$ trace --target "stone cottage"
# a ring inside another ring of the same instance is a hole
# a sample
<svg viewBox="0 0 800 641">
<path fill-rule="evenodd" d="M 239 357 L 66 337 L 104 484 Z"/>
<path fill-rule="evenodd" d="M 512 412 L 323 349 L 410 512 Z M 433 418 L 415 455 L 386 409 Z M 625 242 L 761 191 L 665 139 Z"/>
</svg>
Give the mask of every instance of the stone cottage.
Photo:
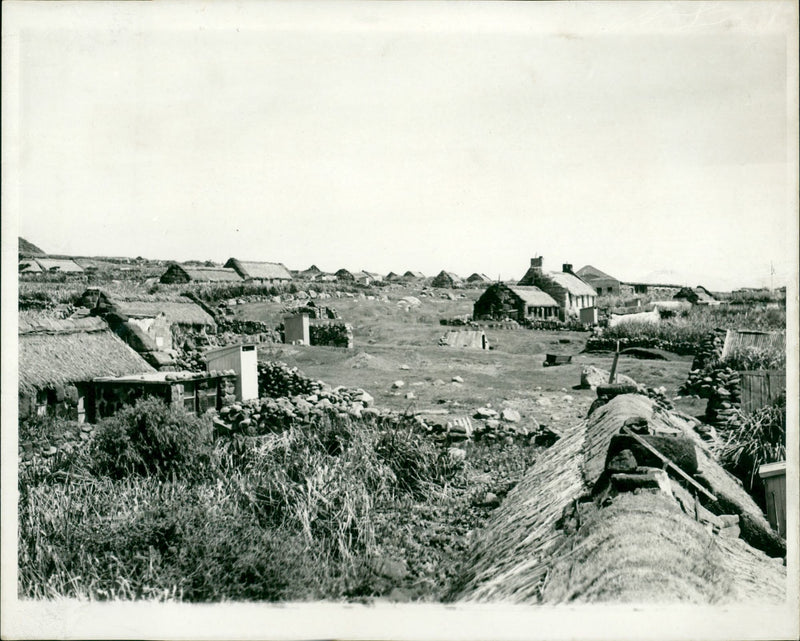
<svg viewBox="0 0 800 641">
<path fill-rule="evenodd" d="M 510 286 L 503 283 L 494 283 L 488 287 L 474 304 L 473 320 L 500 320 L 508 318 L 519 321 L 530 320 L 558 320 L 560 309 L 558 304 L 551 296 L 535 286 Z"/>
<path fill-rule="evenodd" d="M 560 308 L 559 315 L 560 320 L 565 321 L 569 319 L 580 319 L 581 309 L 592 308 L 596 306 L 597 293 L 593 287 L 585 282 L 573 272 L 571 264 L 563 264 L 561 272 L 544 272 L 542 268 L 543 257 L 531 258 L 531 266 L 523 277 L 518 283 L 519 286 L 536 286 L 548 294 L 556 301 Z"/>
<path fill-rule="evenodd" d="M 112 332 L 102 319 L 93 317 L 76 320 L 62 320 L 42 319 L 34 321 L 20 319 L 18 336 L 19 354 L 19 383 L 18 388 L 20 421 L 35 415 L 58 415 L 83 422 L 87 419 L 87 398 L 92 380 L 97 377 L 152 373 L 154 369 L 131 348 Z"/>
<path fill-rule="evenodd" d="M 455 288 L 460 287 L 463 283 L 463 279 L 455 273 L 449 272 L 443 270 L 432 279 L 431 286 L 441 288 Z"/>
</svg>

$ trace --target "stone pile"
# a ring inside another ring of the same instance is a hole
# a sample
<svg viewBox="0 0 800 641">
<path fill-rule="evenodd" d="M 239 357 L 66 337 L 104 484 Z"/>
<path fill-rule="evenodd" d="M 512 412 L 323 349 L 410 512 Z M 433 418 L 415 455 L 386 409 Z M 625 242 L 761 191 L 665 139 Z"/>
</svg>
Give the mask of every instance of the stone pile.
<svg viewBox="0 0 800 641">
<path fill-rule="evenodd" d="M 692 395 L 709 400 L 706 409 L 706 421 L 715 425 L 728 424 L 737 420 L 741 399 L 740 374 L 720 361 L 725 337 L 725 330 L 715 330 L 703 342 L 699 351 L 694 360 L 686 382 L 678 392 L 682 395 Z"/>
<path fill-rule="evenodd" d="M 95 424 L 71 422 L 63 424 L 65 429 L 56 433 L 43 434 L 32 440 L 21 440 L 19 447 L 19 463 L 21 467 L 30 465 L 38 458 L 50 458 L 61 452 L 67 454 L 84 445 L 91 440 L 95 429 Z"/>
</svg>

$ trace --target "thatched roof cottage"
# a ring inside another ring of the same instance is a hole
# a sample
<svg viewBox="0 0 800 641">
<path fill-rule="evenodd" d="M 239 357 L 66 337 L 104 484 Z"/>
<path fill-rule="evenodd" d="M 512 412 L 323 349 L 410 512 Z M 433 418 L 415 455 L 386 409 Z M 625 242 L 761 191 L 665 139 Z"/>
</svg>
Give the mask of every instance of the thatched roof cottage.
<svg viewBox="0 0 800 641">
<path fill-rule="evenodd" d="M 143 296 L 134 300 L 127 300 L 116 298 L 97 288 L 90 288 L 82 295 L 81 304 L 90 310 L 91 315 L 102 316 L 119 336 L 146 358 L 152 364 L 162 367 L 170 364 L 167 360 L 149 352 L 161 352 L 173 349 L 176 334 L 194 331 L 216 333 L 217 326 L 213 316 L 198 303 L 184 296 Z"/>
<path fill-rule="evenodd" d="M 615 602 L 712 604 L 786 602 L 787 570 L 777 559 L 786 554 L 785 541 L 772 529 L 751 497 L 714 459 L 713 450 L 694 430 L 692 420 L 662 409 L 645 396 L 628 394 L 614 398 L 568 431 L 540 457 L 493 514 L 489 522 L 473 539 L 458 590 L 451 598 L 458 601 L 546 604 Z M 672 468 L 640 467 L 651 455 L 641 446 L 620 457 L 612 453 L 628 420 L 636 419 L 640 435 L 644 423 L 651 442 L 680 442 L 687 455 L 680 463 L 684 477 Z M 698 492 L 696 479 L 700 479 L 705 490 Z"/>
<path fill-rule="evenodd" d="M 153 368 L 109 329 L 107 324 L 100 318 L 87 318 L 78 320 L 63 320 L 19 321 L 19 408 L 21 420 L 36 413 L 40 415 L 58 413 L 77 420 L 84 420 L 86 415 L 86 396 L 90 382 L 98 376 L 115 376 L 153 372 Z"/>
<path fill-rule="evenodd" d="M 557 319 L 559 314 L 559 305 L 551 296 L 534 286 L 509 286 L 503 283 L 494 283 L 488 287 L 475 303 L 473 310 L 473 316 L 474 320 L 485 319 L 499 320 L 509 318 L 519 321 L 530 319 Z"/>
<path fill-rule="evenodd" d="M 172 263 L 161 277 L 160 282 L 166 284 L 181 284 L 191 282 L 241 282 L 242 278 L 234 269 L 223 267 L 197 267 Z"/>
<path fill-rule="evenodd" d="M 432 279 L 431 286 L 441 288 L 455 288 L 460 287 L 463 283 L 463 279 L 455 273 L 443 270 Z"/>
<path fill-rule="evenodd" d="M 493 282 L 491 278 L 484 274 L 478 273 L 472 273 L 466 280 L 467 282 L 472 283 L 486 283 Z"/>
<path fill-rule="evenodd" d="M 254 280 L 268 282 L 272 283 L 277 282 L 286 282 L 292 280 L 292 275 L 288 269 L 282 263 L 247 261 L 241 261 L 235 258 L 230 258 L 224 265 L 225 268 L 232 268 L 245 280 Z"/>
<path fill-rule="evenodd" d="M 519 286 L 535 286 L 547 293 L 557 302 L 560 308 L 560 320 L 566 320 L 570 318 L 580 318 L 580 309 L 596 307 L 597 291 L 572 272 L 572 264 L 564 264 L 561 272 L 542 272 L 542 257 L 531 258 L 531 266 L 523 277 L 518 283 Z"/>
</svg>

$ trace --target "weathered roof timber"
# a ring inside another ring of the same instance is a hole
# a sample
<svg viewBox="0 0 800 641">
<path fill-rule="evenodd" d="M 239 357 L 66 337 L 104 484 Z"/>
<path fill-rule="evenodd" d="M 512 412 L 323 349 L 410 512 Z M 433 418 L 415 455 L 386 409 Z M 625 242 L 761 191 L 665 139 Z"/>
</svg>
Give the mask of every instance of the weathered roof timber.
<svg viewBox="0 0 800 641">
<path fill-rule="evenodd" d="M 672 412 L 657 410 L 651 400 L 641 395 L 618 396 L 568 432 L 542 455 L 506 498 L 471 547 L 458 592 L 451 595 L 452 600 L 531 603 L 597 602 L 601 601 L 724 603 L 747 601 L 781 602 L 785 599 L 786 569 L 744 540 L 768 547 L 781 541 L 764 541 L 771 531 L 756 505 L 736 481 L 706 454 L 703 443 L 686 420 Z M 743 540 L 714 536 L 666 495 L 651 493 L 617 495 L 610 506 L 587 511 L 587 519 L 568 530 L 561 521 L 565 512 L 587 493 L 602 473 L 611 436 L 619 432 L 626 418 L 639 415 L 665 431 L 677 430 L 697 443 L 699 468 L 727 512 L 740 515 Z"/>
<path fill-rule="evenodd" d="M 39 321 L 19 321 L 19 390 L 27 392 L 75 382 L 87 382 L 98 376 L 136 374 L 154 371 L 138 354 L 109 330 L 105 322 L 97 317 L 77 320 L 61 320 L 43 319 Z"/>
</svg>

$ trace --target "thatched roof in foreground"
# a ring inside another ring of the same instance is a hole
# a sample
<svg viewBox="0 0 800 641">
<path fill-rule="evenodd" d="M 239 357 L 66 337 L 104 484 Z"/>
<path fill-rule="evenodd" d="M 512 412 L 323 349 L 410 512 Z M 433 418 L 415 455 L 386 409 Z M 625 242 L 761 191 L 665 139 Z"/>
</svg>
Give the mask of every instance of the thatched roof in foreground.
<svg viewBox="0 0 800 641">
<path fill-rule="evenodd" d="M 510 493 L 473 544 L 459 588 L 452 596 L 455 600 L 527 603 L 605 602 L 689 602 L 702 604 L 785 600 L 786 572 L 782 564 L 740 539 L 727 539 L 710 533 L 668 495 L 662 493 L 618 494 L 608 506 L 578 500 L 586 497 L 603 470 L 609 442 L 628 417 L 641 416 L 661 432 L 680 432 L 698 444 L 698 464 L 728 513 L 739 512 L 743 538 L 752 541 L 766 524 L 752 501 L 726 472 L 702 450 L 701 441 L 682 416 L 659 410 L 645 396 L 627 395 L 614 399 L 571 430 L 544 454 Z M 562 517 L 580 505 L 586 507 L 577 526 L 566 527 Z M 687 492 L 674 481 L 670 481 L 676 495 Z"/>
<path fill-rule="evenodd" d="M 171 301 L 121 301 L 116 304 L 122 314 L 132 318 L 146 318 L 155 317 L 162 312 L 171 323 L 187 325 L 215 326 L 215 322 L 211 315 L 196 303 L 186 299 L 185 302 Z"/>
<path fill-rule="evenodd" d="M 105 322 L 97 317 L 77 320 L 61 320 L 43 319 L 39 322 L 19 322 L 19 390 L 26 392 L 77 382 L 87 382 L 98 376 L 111 376 L 142 373 L 154 371 L 138 354 L 109 330 Z"/>
</svg>

